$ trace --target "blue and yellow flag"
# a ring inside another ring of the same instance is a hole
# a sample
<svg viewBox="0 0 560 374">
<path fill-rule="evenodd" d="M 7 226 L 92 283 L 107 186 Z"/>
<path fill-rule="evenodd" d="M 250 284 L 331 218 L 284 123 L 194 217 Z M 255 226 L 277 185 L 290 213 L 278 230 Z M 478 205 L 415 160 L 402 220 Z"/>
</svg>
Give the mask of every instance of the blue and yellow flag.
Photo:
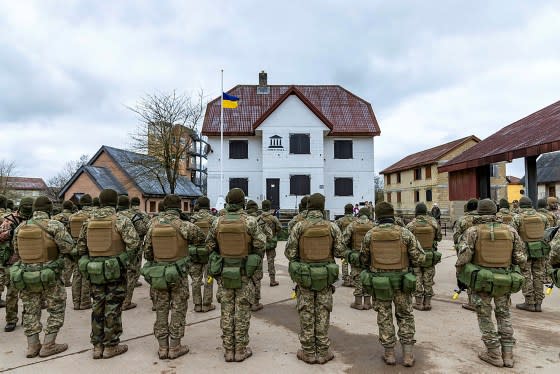
<svg viewBox="0 0 560 374">
<path fill-rule="evenodd" d="M 235 96 L 231 95 L 228 94 L 224 92 L 223 94 L 223 98 L 222 102 L 223 108 L 234 109 L 238 107 L 238 104 L 239 98 Z"/>
</svg>

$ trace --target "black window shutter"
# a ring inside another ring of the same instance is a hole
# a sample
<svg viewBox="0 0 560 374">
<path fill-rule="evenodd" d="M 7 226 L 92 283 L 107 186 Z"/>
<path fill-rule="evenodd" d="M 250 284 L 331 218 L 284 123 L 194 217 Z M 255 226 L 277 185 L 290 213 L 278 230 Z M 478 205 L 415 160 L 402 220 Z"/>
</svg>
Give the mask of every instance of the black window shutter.
<svg viewBox="0 0 560 374">
<path fill-rule="evenodd" d="M 353 144 L 352 140 L 335 140 L 334 143 L 334 158 L 337 159 L 352 159 L 353 157 Z"/>
<path fill-rule="evenodd" d="M 335 178 L 335 196 L 353 196 L 353 178 Z"/>
</svg>

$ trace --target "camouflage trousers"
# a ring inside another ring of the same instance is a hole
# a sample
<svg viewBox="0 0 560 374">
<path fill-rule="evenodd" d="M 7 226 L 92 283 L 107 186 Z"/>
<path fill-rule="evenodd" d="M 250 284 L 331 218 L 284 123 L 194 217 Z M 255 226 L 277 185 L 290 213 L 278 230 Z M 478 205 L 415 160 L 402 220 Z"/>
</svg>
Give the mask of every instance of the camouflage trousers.
<svg viewBox="0 0 560 374">
<path fill-rule="evenodd" d="M 20 291 L 20 296 L 22 300 L 24 312 L 22 317 L 23 321 L 24 335 L 31 336 L 40 333 L 43 329 L 41 321 L 41 309 L 42 299 L 44 298 L 47 304 L 47 309 L 48 317 L 46 323 L 45 334 L 50 334 L 57 333 L 64 324 L 66 303 L 66 291 L 61 279 L 56 284 L 40 292 L 32 292 L 25 290 Z"/>
<path fill-rule="evenodd" d="M 360 274 L 364 269 L 360 267 L 353 265 L 351 267 L 351 280 L 354 285 L 355 288 L 353 294 L 355 296 L 361 297 L 366 296 L 370 296 L 365 290 L 360 279 Z"/>
<path fill-rule="evenodd" d="M 180 277 L 180 283 L 170 287 L 166 290 L 162 290 L 154 289 L 154 299 L 156 311 L 156 320 L 154 326 L 154 334 L 157 339 L 160 339 L 169 337 L 173 339 L 181 339 L 184 335 L 189 294 L 188 285 L 188 277 Z"/>
<path fill-rule="evenodd" d="M 275 276 L 276 272 L 275 270 L 275 266 L 276 248 L 271 248 L 273 249 L 268 249 L 265 251 L 267 260 L 267 265 L 269 277 Z"/>
<path fill-rule="evenodd" d="M 303 351 L 308 354 L 325 355 L 330 346 L 330 341 L 328 335 L 328 331 L 330 323 L 330 313 L 332 312 L 333 304 L 332 287 L 330 286 L 321 291 L 314 291 L 297 286 L 296 290 L 297 302 L 297 309 L 300 321 L 300 329 L 299 338 Z"/>
<path fill-rule="evenodd" d="M 377 311 L 377 321 L 379 332 L 379 339 L 382 346 L 386 348 L 393 348 L 396 344 L 395 328 L 393 322 L 393 315 L 392 306 L 395 305 L 395 315 L 398 327 L 398 334 L 401 344 L 406 345 L 412 345 L 417 341 L 414 340 L 415 330 L 415 324 L 412 306 L 412 297 L 410 293 L 405 293 L 398 290 L 394 290 L 393 301 L 380 301 L 374 300 L 373 308 Z"/>
<path fill-rule="evenodd" d="M 8 268 L 0 267 L 0 284 L 2 288 L 6 287 L 6 323 L 12 323 L 17 324 L 18 320 L 18 299 L 19 291 L 14 287 L 10 283 L 9 270 Z"/>
<path fill-rule="evenodd" d="M 352 281 L 352 279 L 349 275 L 349 265 L 347 261 L 343 259 L 341 262 L 342 280 L 345 281 Z"/>
<path fill-rule="evenodd" d="M 213 285 L 214 281 L 208 283 L 208 264 L 204 264 L 192 263 L 190 266 L 189 273 L 191 277 L 192 281 L 192 291 L 193 303 L 196 305 L 203 305 L 207 306 L 211 304 L 213 299 Z"/>
<path fill-rule="evenodd" d="M 133 295 L 136 284 L 139 280 L 141 264 L 142 260 L 141 255 L 141 251 L 137 251 L 137 252 L 134 256 L 134 260 L 129 263 L 126 270 L 127 274 L 127 279 L 126 294 L 124 304 L 130 304 L 132 300 Z"/>
<path fill-rule="evenodd" d="M 251 304 L 255 305 L 259 303 L 261 298 L 261 282 L 263 278 L 263 272 L 262 267 L 259 269 L 257 269 L 251 278 L 254 286 L 254 297 Z"/>
<path fill-rule="evenodd" d="M 72 280 L 72 298 L 73 304 L 75 309 L 80 309 L 91 304 L 91 298 L 90 283 L 88 279 L 80 272 L 77 266 L 75 266 L 73 271 Z"/>
<path fill-rule="evenodd" d="M 413 270 L 416 277 L 416 291 L 414 292 L 414 296 L 419 297 L 425 297 L 423 296 L 432 297 L 434 294 L 433 289 L 435 273 L 436 273 L 435 266 L 429 267 L 415 267 Z"/>
<path fill-rule="evenodd" d="M 62 277 L 64 285 L 66 286 L 70 286 L 72 281 L 71 279 L 75 269 L 77 268 L 77 262 L 68 257 L 64 257 L 64 269 L 62 273 Z"/>
<path fill-rule="evenodd" d="M 523 275 L 525 279 L 522 289 L 522 292 L 525 298 L 525 302 L 528 304 L 540 304 L 544 298 L 544 293 L 543 286 L 545 278 L 545 262 L 543 257 L 539 259 L 528 259 L 526 263 L 520 266 Z"/>
<path fill-rule="evenodd" d="M 228 289 L 222 287 L 221 296 L 221 323 L 223 345 L 224 349 L 229 350 L 241 349 L 247 347 L 249 342 L 249 332 L 251 313 L 250 307 L 254 297 L 254 285 L 251 279 L 242 275 L 242 281 L 241 288 L 237 289 Z"/>
<path fill-rule="evenodd" d="M 122 331 L 122 307 L 126 293 L 126 278 L 123 277 L 120 281 L 99 285 L 91 284 L 91 294 L 93 300 L 91 322 L 92 330 L 90 336 L 90 340 L 93 345 L 113 346 L 119 344 Z"/>
<path fill-rule="evenodd" d="M 512 326 L 510 310 L 511 302 L 509 294 L 499 297 L 493 297 L 486 293 L 478 293 L 473 290 L 472 297 L 473 303 L 475 304 L 479 327 L 482 336 L 482 340 L 487 348 L 497 348 L 501 346 L 507 346 L 511 347 L 515 344 L 514 331 Z M 497 332 L 492 319 L 492 299 L 494 299 L 495 308 L 494 313 L 497 323 Z"/>
</svg>

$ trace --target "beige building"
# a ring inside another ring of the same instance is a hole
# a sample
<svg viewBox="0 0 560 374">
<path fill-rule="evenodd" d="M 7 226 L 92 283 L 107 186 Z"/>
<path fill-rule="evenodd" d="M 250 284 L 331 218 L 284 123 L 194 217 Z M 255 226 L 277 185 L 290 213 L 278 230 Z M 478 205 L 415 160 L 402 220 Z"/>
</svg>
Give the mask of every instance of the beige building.
<svg viewBox="0 0 560 374">
<path fill-rule="evenodd" d="M 425 202 L 429 211 L 436 202 L 441 210 L 442 219 L 453 222 L 456 218 L 454 213 L 450 218 L 450 208 L 448 177 L 448 173 L 438 173 L 438 167 L 472 147 L 480 141 L 481 140 L 473 135 L 409 155 L 380 172 L 384 175 L 385 200 L 394 204 L 396 214 L 407 217 L 413 217 L 415 206 L 418 202 Z M 492 197 L 496 200 L 506 196 L 507 188 L 505 163 L 499 163 L 492 166 L 491 175 Z"/>
</svg>

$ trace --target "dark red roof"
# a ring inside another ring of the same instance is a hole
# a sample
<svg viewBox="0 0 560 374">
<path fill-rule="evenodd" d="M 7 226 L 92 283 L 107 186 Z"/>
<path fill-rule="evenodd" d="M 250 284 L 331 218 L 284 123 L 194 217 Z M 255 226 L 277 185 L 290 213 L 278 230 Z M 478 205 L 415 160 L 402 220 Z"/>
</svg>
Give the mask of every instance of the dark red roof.
<svg viewBox="0 0 560 374">
<path fill-rule="evenodd" d="M 506 176 L 506 181 L 510 184 L 522 184 L 521 181 L 521 179 L 514 176 Z"/>
<path fill-rule="evenodd" d="M 481 142 L 479 138 L 473 135 L 466 137 L 449 142 L 435 147 L 412 154 L 404 158 L 380 172 L 380 174 L 385 174 L 399 171 L 406 170 L 424 165 L 432 164 L 436 162 L 447 153 L 471 139 L 477 142 Z"/>
<path fill-rule="evenodd" d="M 476 145 L 439 168 L 443 172 L 447 172 L 466 169 L 503 161 L 510 161 L 517 158 L 537 155 L 560 150 L 560 100 L 534 113 L 503 128 Z"/>
<path fill-rule="evenodd" d="M 380 134 L 380 129 L 373 111 L 371 104 L 355 95 L 338 85 L 269 85 L 269 94 L 257 94 L 257 85 L 238 85 L 226 93 L 240 97 L 238 108 L 234 109 L 224 109 L 224 135 L 232 136 L 241 135 L 254 135 L 256 129 L 289 95 L 295 95 L 331 130 L 329 135 L 342 136 L 376 136 Z M 201 134 L 208 136 L 220 136 L 220 99 L 219 97 L 208 103 Z"/>
<path fill-rule="evenodd" d="M 7 185 L 11 188 L 15 190 L 35 190 L 39 191 L 46 190 L 47 186 L 42 178 L 15 177 L 7 177 Z"/>
</svg>

